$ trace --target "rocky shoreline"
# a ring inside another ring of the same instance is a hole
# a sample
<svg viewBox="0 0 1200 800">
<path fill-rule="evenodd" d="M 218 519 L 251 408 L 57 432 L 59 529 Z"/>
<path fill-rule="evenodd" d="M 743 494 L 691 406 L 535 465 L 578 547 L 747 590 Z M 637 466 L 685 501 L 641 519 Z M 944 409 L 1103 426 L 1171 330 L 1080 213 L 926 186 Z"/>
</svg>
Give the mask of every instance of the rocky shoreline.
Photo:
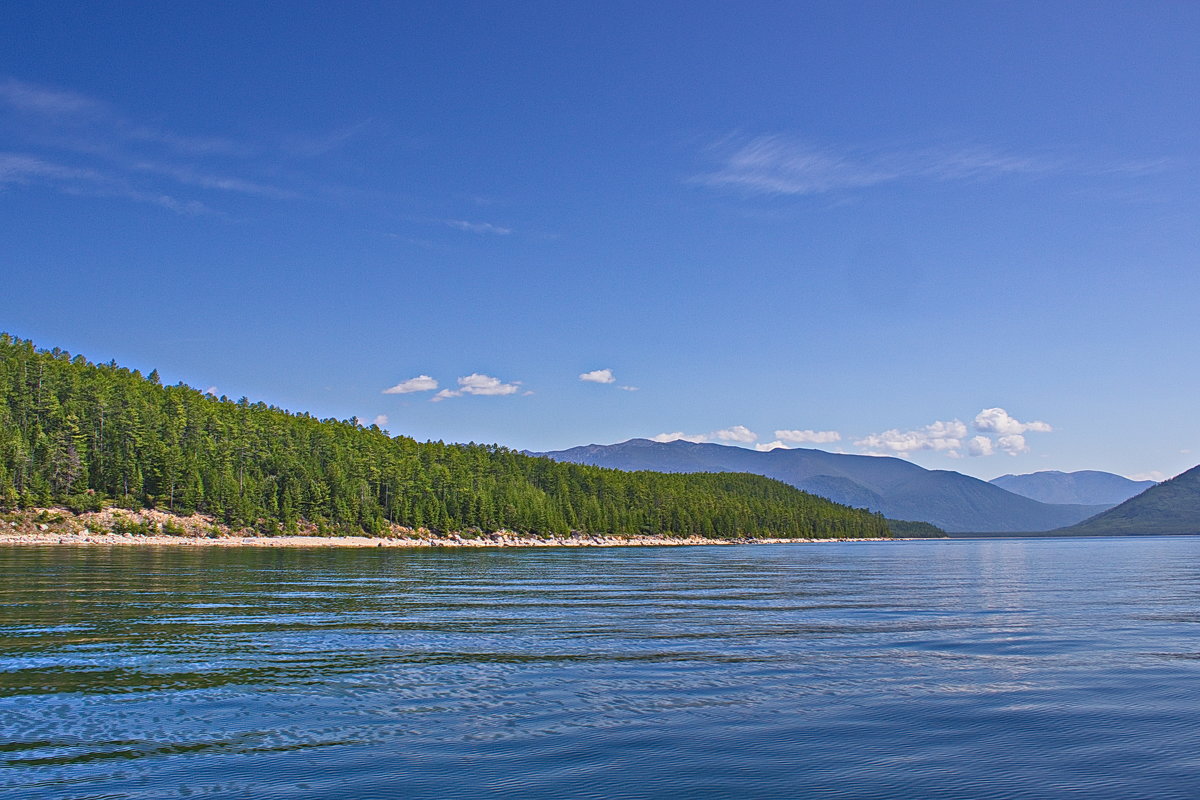
<svg viewBox="0 0 1200 800">
<path fill-rule="evenodd" d="M 144 535 L 101 533 L 78 534 L 36 533 L 0 533 L 0 546 L 14 545 L 136 546 L 295 547 L 317 548 L 326 547 L 454 548 L 553 547 L 612 547 L 765 544 L 839 542 L 896 541 L 892 539 L 811 539 L 783 538 L 759 539 L 711 539 L 700 537 L 635 536 L 631 537 L 578 536 L 542 539 L 538 537 L 512 535 L 471 538 L 431 536 L 420 538 L 384 538 L 361 536 L 222 536 L 213 538 L 164 535 Z"/>
<path fill-rule="evenodd" d="M 202 515 L 181 516 L 155 510 L 133 511 L 113 509 L 78 514 L 64 508 L 43 508 L 0 514 L 0 546 L 8 545 L 254 547 L 349 547 L 438 548 L 693 546 L 700 545 L 778 544 L 833 542 L 895 541 L 889 538 L 802 539 L 798 538 L 716 539 L 700 537 L 676 537 L 660 535 L 606 536 L 578 533 L 562 537 L 542 537 L 509 531 L 449 533 L 395 526 L 380 536 L 350 535 L 325 535 L 311 526 L 300 534 L 264 535 L 257 531 L 232 529 Z"/>
</svg>

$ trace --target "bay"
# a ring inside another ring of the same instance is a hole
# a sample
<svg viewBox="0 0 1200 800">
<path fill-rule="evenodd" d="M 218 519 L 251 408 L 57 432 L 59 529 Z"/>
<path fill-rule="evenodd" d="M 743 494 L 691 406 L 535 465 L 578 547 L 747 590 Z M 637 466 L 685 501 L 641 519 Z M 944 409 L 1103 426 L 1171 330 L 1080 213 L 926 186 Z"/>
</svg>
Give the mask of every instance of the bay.
<svg viewBox="0 0 1200 800">
<path fill-rule="evenodd" d="M 1141 537 L 1098 539 L 1003 539 L 724 547 L 422 551 L 338 549 L 0 547 L 0 797 L 87 800 L 198 798 L 709 798 L 1193 798 L 1200 794 L 1200 537 Z"/>
</svg>

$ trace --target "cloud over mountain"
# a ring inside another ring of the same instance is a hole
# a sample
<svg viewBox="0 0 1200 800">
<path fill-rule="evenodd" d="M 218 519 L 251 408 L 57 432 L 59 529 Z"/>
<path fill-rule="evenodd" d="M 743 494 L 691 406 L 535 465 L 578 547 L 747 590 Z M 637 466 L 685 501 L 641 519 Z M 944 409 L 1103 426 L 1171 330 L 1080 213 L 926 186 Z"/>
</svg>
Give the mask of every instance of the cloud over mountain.
<svg viewBox="0 0 1200 800">
<path fill-rule="evenodd" d="M 836 442 L 841 440 L 840 432 L 834 431 L 792 430 L 775 430 L 774 434 L 777 439 L 796 444 L 822 444 Z"/>
</svg>

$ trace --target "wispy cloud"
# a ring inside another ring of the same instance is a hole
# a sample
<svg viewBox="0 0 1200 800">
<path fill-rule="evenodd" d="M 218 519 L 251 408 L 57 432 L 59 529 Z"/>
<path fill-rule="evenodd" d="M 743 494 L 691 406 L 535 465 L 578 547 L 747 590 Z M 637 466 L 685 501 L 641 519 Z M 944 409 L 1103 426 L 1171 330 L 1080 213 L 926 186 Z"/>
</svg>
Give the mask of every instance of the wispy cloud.
<svg viewBox="0 0 1200 800">
<path fill-rule="evenodd" d="M 715 169 L 695 175 L 690 181 L 709 187 L 762 195 L 812 195 L 863 188 L 903 180 L 921 180 L 938 182 L 973 181 L 1018 175 L 1032 176 L 1068 171 L 1102 174 L 1120 171 L 1135 174 L 1162 162 L 1146 162 L 1084 166 L 1060 158 L 1013 153 L 999 148 L 975 145 L 919 148 L 837 148 L 812 144 L 796 137 L 774 134 L 751 138 L 733 137 L 721 141 L 711 148 L 718 161 Z"/>
<path fill-rule="evenodd" d="M 295 134 L 285 138 L 282 144 L 283 149 L 290 155 L 305 158 L 311 158 L 323 155 L 337 150 L 369 129 L 373 126 L 371 120 L 366 120 L 323 134 Z"/>
<path fill-rule="evenodd" d="M 226 137 L 186 135 L 134 121 L 106 102 L 71 91 L 31 84 L 10 77 L 0 81 L 0 107 L 21 118 L 25 134 L 41 139 L 52 133 L 51 140 L 58 145 L 96 154 L 121 142 L 151 144 L 183 156 L 227 155 L 252 156 L 255 149 Z"/>
<path fill-rule="evenodd" d="M 182 199 L 165 192 L 139 188 L 120 176 L 84 167 L 67 166 L 24 153 L 0 153 L 0 185 L 42 185 L 71 196 L 118 198 L 158 206 L 177 213 L 191 216 L 214 213 L 212 208 L 197 200 Z"/>
<path fill-rule="evenodd" d="M 137 172 L 152 173 L 170 178 L 183 185 L 281 199 L 292 199 L 298 197 L 297 193 L 267 184 L 221 174 L 207 173 L 188 167 L 142 160 L 128 164 L 129 168 Z"/>
<path fill-rule="evenodd" d="M 13 142 L 23 142 L 19 149 L 0 155 L 0 183 L 43 187 L 73 196 L 116 197 L 163 207 L 182 214 L 210 213 L 220 197 L 238 194 L 277 199 L 299 198 L 298 192 L 251 175 L 270 167 L 278 174 L 277 161 L 286 155 L 281 144 L 272 149 L 248 145 L 223 136 L 185 134 L 135 120 L 105 101 L 68 90 L 37 85 L 10 78 L 0 78 L 0 124 Z"/>
<path fill-rule="evenodd" d="M 490 234 L 506 236 L 513 233 L 512 229 L 485 222 L 473 222 L 465 220 L 449 219 L 443 222 L 450 227 L 463 231 L 478 234 Z"/>
<path fill-rule="evenodd" d="M 32 85 L 10 77 L 0 81 L 0 100 L 10 106 L 23 112 L 57 116 L 103 113 L 106 109 L 100 102 L 77 93 Z"/>
<path fill-rule="evenodd" d="M 79 180 L 94 182 L 99 182 L 107 179 L 103 174 L 91 169 L 72 167 L 50 162 L 32 155 L 20 153 L 0 153 L 0 183 L 26 183 L 39 179 L 60 180 L 64 181 Z"/>
</svg>

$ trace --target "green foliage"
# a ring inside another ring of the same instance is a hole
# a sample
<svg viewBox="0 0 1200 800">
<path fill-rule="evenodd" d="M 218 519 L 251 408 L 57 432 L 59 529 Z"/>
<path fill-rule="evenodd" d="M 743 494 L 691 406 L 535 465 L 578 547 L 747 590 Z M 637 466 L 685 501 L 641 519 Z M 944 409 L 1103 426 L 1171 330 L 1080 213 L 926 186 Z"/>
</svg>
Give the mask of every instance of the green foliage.
<svg viewBox="0 0 1200 800">
<path fill-rule="evenodd" d="M 1158 484 L 1114 507 L 1076 525 L 1054 531 L 1061 534 L 1085 535 L 1200 534 L 1200 465 L 1162 483 Z"/>
<path fill-rule="evenodd" d="M 138 521 L 123 515 L 117 515 L 113 517 L 110 527 L 111 533 L 145 536 L 155 535 L 159 532 L 156 526 L 148 520 Z"/>
<path fill-rule="evenodd" d="M 447 531 L 513 531 L 544 536 L 657 534 L 711 537 L 887 537 L 889 528 L 881 516 L 835 504 L 765 477 L 729 473 L 695 474 L 632 473 L 530 457 L 497 445 L 422 443 L 348 421 L 322 420 L 259 403 L 214 398 L 184 385 L 162 386 L 155 372 L 146 377 L 111 363 L 97 365 L 59 350 L 39 351 L 31 343 L 0 333 L 0 506 L 13 508 L 61 504 L 76 510 L 95 510 L 105 506 L 210 514 L 228 525 L 275 532 L 295 531 L 302 520 L 324 534 L 382 534 L 393 524 Z"/>
<path fill-rule="evenodd" d="M 39 524 L 55 524 L 63 521 L 64 517 L 60 514 L 55 513 L 45 510 L 41 510 L 33 520 L 34 523 Z"/>
<path fill-rule="evenodd" d="M 891 536 L 899 538 L 944 538 L 948 536 L 946 531 L 928 522 L 887 519 L 886 522 Z"/>
</svg>

